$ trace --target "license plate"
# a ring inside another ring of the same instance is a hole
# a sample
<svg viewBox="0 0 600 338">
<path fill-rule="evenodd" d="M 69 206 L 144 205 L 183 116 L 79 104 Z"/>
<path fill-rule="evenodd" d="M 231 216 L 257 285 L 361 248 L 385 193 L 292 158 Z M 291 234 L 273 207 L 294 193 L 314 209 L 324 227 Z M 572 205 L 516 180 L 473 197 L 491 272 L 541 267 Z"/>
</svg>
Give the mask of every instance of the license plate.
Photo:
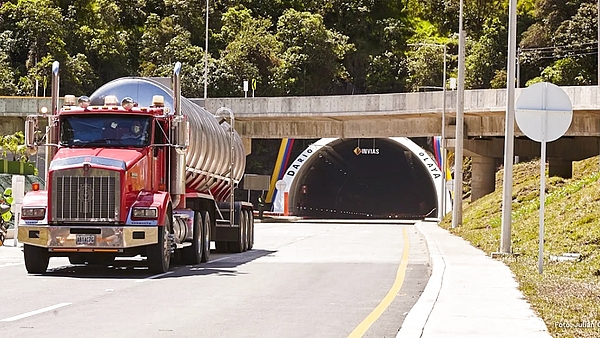
<svg viewBox="0 0 600 338">
<path fill-rule="evenodd" d="M 76 245 L 94 245 L 96 240 L 96 236 L 92 234 L 77 234 L 76 237 Z"/>
</svg>

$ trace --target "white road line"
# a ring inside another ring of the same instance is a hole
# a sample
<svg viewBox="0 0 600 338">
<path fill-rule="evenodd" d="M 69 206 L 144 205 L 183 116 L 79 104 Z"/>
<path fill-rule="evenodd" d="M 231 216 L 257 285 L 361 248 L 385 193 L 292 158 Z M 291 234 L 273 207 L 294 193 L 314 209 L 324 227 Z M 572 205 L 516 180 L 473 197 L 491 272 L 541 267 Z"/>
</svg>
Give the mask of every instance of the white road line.
<svg viewBox="0 0 600 338">
<path fill-rule="evenodd" d="M 70 303 L 60 303 L 55 305 L 44 308 L 29 312 L 19 315 L 7 318 L 0 320 L 1 321 L 5 322 L 14 321 L 28 317 L 46 312 L 51 311 L 58 308 L 66 306 L 72 304 Z"/>
</svg>

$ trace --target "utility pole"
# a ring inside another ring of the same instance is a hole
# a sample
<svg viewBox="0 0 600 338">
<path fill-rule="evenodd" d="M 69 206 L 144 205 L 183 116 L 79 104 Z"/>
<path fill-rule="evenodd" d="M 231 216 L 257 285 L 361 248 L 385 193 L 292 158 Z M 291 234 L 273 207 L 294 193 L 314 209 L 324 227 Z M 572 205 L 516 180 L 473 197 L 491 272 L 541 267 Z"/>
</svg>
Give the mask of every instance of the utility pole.
<svg viewBox="0 0 600 338">
<path fill-rule="evenodd" d="M 459 21 L 459 49 L 458 72 L 457 110 L 456 115 L 455 157 L 454 170 L 454 199 L 452 223 L 452 229 L 462 224 L 462 207 L 463 161 L 464 105 L 464 77 L 465 67 L 464 63 L 465 53 L 465 37 L 463 29 L 463 0 L 460 0 Z"/>
<path fill-rule="evenodd" d="M 507 93 L 506 104 L 504 160 L 503 190 L 502 209 L 502 220 L 500 253 L 511 253 L 511 225 L 512 219 L 511 215 L 512 209 L 512 195 L 514 151 L 514 134 L 515 112 L 515 85 L 516 31 L 516 10 L 517 0 L 510 0 L 509 5 L 509 23 L 508 46 L 507 75 Z"/>
</svg>

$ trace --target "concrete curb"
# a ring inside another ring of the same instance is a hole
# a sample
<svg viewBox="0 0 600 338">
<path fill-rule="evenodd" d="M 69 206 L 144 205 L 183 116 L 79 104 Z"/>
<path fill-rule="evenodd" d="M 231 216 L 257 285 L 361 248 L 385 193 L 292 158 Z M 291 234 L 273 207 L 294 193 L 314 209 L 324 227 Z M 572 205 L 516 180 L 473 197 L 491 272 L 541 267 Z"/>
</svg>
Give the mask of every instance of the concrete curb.
<svg viewBox="0 0 600 338">
<path fill-rule="evenodd" d="M 410 338 L 421 337 L 424 328 L 427 322 L 439 295 L 442 285 L 446 265 L 444 259 L 439 250 L 436 242 L 421 229 L 423 222 L 418 222 L 414 225 L 424 238 L 428 249 L 431 268 L 431 274 L 428 282 L 422 294 L 406 316 L 396 338 Z M 437 227 L 437 222 L 427 222 L 434 223 Z"/>
</svg>

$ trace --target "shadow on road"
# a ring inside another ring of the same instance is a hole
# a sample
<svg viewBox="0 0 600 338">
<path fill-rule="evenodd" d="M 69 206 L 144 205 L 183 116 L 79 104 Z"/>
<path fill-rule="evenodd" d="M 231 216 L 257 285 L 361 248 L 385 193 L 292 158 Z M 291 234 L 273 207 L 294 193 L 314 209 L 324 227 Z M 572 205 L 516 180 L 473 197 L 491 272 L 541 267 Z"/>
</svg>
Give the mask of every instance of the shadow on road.
<svg viewBox="0 0 600 338">
<path fill-rule="evenodd" d="M 274 251 L 255 249 L 243 253 L 233 254 L 221 254 L 211 253 L 211 260 L 206 263 L 202 263 L 195 265 L 180 265 L 176 262 L 172 262 L 169 272 L 157 275 L 149 271 L 145 259 L 136 257 L 134 258 L 117 258 L 114 262 L 109 265 L 66 265 L 48 269 L 46 273 L 42 274 L 45 277 L 63 277 L 87 279 L 96 279 L 100 278 L 113 279 L 144 279 L 149 278 L 156 279 L 175 278 L 179 277 L 211 275 L 216 274 L 226 276 L 234 276 L 239 274 L 234 268 L 259 258 L 272 254 Z"/>
</svg>

